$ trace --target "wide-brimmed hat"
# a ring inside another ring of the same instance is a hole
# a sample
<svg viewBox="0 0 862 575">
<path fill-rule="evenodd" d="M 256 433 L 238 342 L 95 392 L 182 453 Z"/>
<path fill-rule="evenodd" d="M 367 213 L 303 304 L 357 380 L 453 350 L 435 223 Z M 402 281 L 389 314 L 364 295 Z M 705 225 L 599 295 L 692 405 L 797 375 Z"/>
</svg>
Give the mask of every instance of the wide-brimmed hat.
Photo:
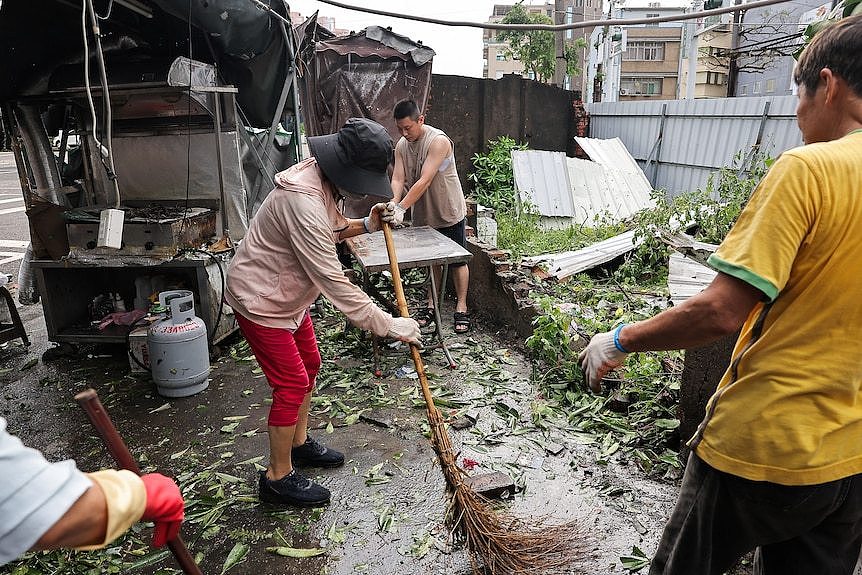
<svg viewBox="0 0 862 575">
<path fill-rule="evenodd" d="M 393 196 L 388 173 L 388 166 L 393 161 L 394 153 L 391 137 L 384 127 L 376 122 L 363 118 L 349 118 L 341 129 L 336 134 L 308 137 L 309 149 L 326 177 L 336 186 L 352 194 L 377 196 L 390 200 Z"/>
</svg>

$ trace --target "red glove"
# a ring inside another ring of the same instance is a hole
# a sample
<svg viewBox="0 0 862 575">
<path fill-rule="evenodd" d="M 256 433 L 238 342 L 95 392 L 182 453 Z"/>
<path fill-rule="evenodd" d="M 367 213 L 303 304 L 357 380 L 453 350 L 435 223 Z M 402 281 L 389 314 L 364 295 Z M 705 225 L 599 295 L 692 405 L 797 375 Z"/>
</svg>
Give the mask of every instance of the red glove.
<svg viewBox="0 0 862 575">
<path fill-rule="evenodd" d="M 172 479 L 160 474 L 155 473 L 140 476 L 145 486 L 147 497 L 146 506 L 141 520 L 155 522 L 154 533 L 152 543 L 153 547 L 161 547 L 177 537 L 184 515 L 184 501 L 178 486 Z"/>
</svg>

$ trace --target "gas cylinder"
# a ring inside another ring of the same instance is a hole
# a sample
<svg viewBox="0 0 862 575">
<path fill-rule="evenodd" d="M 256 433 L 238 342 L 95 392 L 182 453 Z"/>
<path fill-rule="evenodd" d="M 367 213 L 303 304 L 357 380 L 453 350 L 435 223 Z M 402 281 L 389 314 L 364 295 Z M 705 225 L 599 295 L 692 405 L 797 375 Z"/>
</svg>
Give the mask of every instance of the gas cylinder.
<svg viewBox="0 0 862 575">
<path fill-rule="evenodd" d="M 167 308 L 166 316 L 152 324 L 147 335 L 147 342 L 152 378 L 159 394 L 168 397 L 187 397 L 207 388 L 210 369 L 206 326 L 204 322 L 195 315 L 193 292 L 186 290 L 171 290 L 159 293 L 158 299 L 163 308 Z"/>
</svg>

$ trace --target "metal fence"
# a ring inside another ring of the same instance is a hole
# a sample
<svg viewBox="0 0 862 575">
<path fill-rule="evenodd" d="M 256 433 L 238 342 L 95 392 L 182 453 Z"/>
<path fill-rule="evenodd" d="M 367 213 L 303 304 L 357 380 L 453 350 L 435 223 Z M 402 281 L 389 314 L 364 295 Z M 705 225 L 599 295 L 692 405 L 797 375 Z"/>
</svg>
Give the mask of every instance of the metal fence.
<svg viewBox="0 0 862 575">
<path fill-rule="evenodd" d="M 590 136 L 594 138 L 620 138 L 643 169 L 654 188 L 666 190 L 670 195 L 705 187 L 709 174 L 722 167 L 733 165 L 738 154 L 744 167 L 758 148 L 773 158 L 786 150 L 803 144 L 795 117 L 797 98 L 793 96 L 692 100 L 607 102 L 587 104 L 591 117 Z"/>
</svg>

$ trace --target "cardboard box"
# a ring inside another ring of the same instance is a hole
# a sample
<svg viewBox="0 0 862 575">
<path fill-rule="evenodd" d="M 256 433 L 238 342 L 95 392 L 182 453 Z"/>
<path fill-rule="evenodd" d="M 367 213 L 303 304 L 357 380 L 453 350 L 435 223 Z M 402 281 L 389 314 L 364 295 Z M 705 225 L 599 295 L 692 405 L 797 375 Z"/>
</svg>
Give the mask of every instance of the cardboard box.
<svg viewBox="0 0 862 575">
<path fill-rule="evenodd" d="M 132 373 L 149 373 L 150 359 L 147 344 L 147 336 L 150 325 L 143 325 L 135 328 L 129 335 L 129 357 L 128 359 Z M 148 368 L 145 369 L 132 358 L 132 354 L 141 363 Z"/>
</svg>

